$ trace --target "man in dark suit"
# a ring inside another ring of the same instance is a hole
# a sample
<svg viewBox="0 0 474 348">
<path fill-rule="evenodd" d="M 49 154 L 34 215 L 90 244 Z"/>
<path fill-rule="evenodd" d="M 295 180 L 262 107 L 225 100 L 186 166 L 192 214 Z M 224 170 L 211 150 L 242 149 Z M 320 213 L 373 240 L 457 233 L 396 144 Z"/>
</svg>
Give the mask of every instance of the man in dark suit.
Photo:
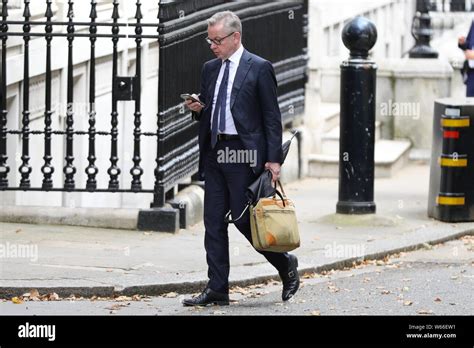
<svg viewBox="0 0 474 348">
<path fill-rule="evenodd" d="M 205 181 L 204 219 L 205 229 L 205 244 L 209 281 L 207 287 L 199 296 L 182 301 L 185 306 L 204 306 L 210 304 L 229 305 L 229 256 L 228 225 L 224 219 L 230 208 L 233 218 L 241 215 L 246 203 L 245 190 L 266 168 L 272 171 L 274 181 L 279 178 L 282 159 L 282 129 L 281 116 L 277 99 L 277 84 L 275 74 L 271 63 L 245 50 L 241 43 L 242 33 L 241 20 L 231 11 L 218 12 L 208 20 L 208 35 L 206 39 L 211 49 L 217 58 L 205 63 L 202 70 L 200 95 L 192 95 L 202 103 L 187 99 L 186 104 L 193 113 L 194 119 L 200 121 L 199 138 L 200 153 L 199 170 L 200 178 Z M 282 299 L 286 301 L 295 294 L 299 286 L 298 264 L 296 256 L 286 253 L 260 252 L 278 271 L 283 283 Z M 240 232 L 251 242 L 251 236 L 249 215 L 248 210 L 239 221 L 235 223 Z M 247 154 L 246 159 L 255 158 L 251 163 L 240 161 L 226 161 L 222 153 Z"/>
</svg>

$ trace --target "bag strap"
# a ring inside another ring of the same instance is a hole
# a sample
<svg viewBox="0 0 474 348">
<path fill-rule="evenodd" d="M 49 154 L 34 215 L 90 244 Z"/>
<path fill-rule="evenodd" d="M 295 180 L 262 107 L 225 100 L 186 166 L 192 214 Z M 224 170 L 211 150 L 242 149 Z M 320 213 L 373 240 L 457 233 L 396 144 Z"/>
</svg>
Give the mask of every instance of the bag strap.
<svg viewBox="0 0 474 348">
<path fill-rule="evenodd" d="M 247 203 L 247 204 L 242 212 L 238 218 L 234 220 L 232 219 L 231 218 L 231 210 L 229 210 L 225 216 L 224 221 L 226 223 L 234 223 L 242 218 L 244 214 L 248 209 L 250 207 L 250 203 Z"/>
<path fill-rule="evenodd" d="M 226 223 L 234 223 L 240 220 L 249 208 L 252 202 L 248 202 L 242 212 L 238 218 L 234 219 L 231 218 L 231 210 L 229 210 L 225 216 L 224 221 Z M 283 194 L 279 192 L 277 188 L 276 189 L 277 182 L 275 182 L 275 193 L 273 197 L 275 199 L 276 195 L 278 195 L 282 202 L 284 207 L 286 206 L 285 201 L 286 196 L 284 192 L 283 187 L 281 184 L 280 180 L 278 180 L 278 183 L 283 193 Z"/>
<path fill-rule="evenodd" d="M 280 180 L 274 181 L 275 193 L 273 197 L 275 199 L 276 195 L 278 195 L 282 202 L 284 207 L 286 206 L 285 201 L 286 195 Z M 238 218 L 234 219 L 231 218 L 231 210 L 228 211 L 224 219 L 225 223 L 234 223 L 240 220 L 249 208 L 251 204 L 251 202 L 247 203 L 244 209 Z M 282 193 L 279 192 L 277 188 L 277 182 L 280 187 Z M 259 195 L 261 191 L 261 187 L 259 187 L 258 195 Z"/>
<path fill-rule="evenodd" d="M 284 207 L 286 206 L 285 201 L 286 195 L 284 193 L 283 188 L 281 184 L 280 180 L 277 180 L 274 184 L 275 189 L 275 193 L 273 197 L 273 199 L 277 199 L 275 197 L 277 194 L 280 198 L 283 204 L 283 208 Z M 277 186 L 277 182 L 278 182 L 283 193 L 283 195 L 278 191 Z"/>
<path fill-rule="evenodd" d="M 277 181 L 279 186 L 280 186 L 281 191 L 283 195 L 283 197 L 287 198 L 285 197 L 287 197 L 282 185 L 280 180 Z M 276 184 L 275 187 L 276 189 Z"/>
</svg>

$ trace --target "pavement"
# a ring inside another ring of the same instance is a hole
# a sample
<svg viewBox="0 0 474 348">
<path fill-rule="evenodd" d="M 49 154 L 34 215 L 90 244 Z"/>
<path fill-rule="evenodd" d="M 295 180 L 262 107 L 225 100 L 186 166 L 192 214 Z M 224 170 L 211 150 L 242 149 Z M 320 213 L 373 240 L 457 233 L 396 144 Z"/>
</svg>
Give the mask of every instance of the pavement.
<svg viewBox="0 0 474 348">
<path fill-rule="evenodd" d="M 176 234 L 117 229 L 106 229 L 82 227 L 4 223 L 0 223 L 0 298 L 10 298 L 37 289 L 40 294 L 57 293 L 60 297 L 83 296 L 158 295 L 171 292 L 190 293 L 201 290 L 207 282 L 207 268 L 204 246 L 204 228 L 202 222 Z M 335 214 L 338 192 L 338 179 L 319 179 L 307 178 L 284 186 L 286 193 L 295 202 L 301 237 L 301 247 L 293 252 L 299 259 L 299 270 L 301 274 L 319 272 L 344 268 L 364 259 L 382 259 L 386 256 L 405 251 L 409 251 L 474 234 L 474 223 L 445 223 L 427 218 L 427 207 L 429 176 L 429 166 L 410 164 L 391 178 L 375 179 L 375 201 L 377 205 L 377 214 L 368 216 L 341 216 Z M 230 279 L 231 285 L 245 286 L 279 278 L 276 271 L 247 241 L 232 225 L 229 230 L 231 268 Z"/>
<path fill-rule="evenodd" d="M 399 253 L 383 260 L 371 260 L 347 269 L 324 272 L 323 274 L 307 274 L 301 279 L 300 288 L 295 296 L 289 302 L 281 302 L 281 282 L 274 281 L 243 287 L 231 287 L 230 292 L 230 306 L 184 307 L 181 302 L 185 298 L 189 298 L 194 294 L 184 294 L 170 293 L 159 296 L 120 296 L 112 298 L 95 298 L 91 299 L 72 297 L 59 300 L 46 299 L 40 300 L 33 293 L 21 303 L 0 299 L 0 314 L 11 316 L 36 315 L 41 316 L 48 315 L 135 315 L 147 316 L 154 315 L 208 315 L 212 316 L 263 315 L 267 316 L 290 315 L 310 315 L 314 316 L 341 315 L 463 315 L 472 316 L 474 309 L 474 236 L 465 236 L 460 239 L 406 253 Z"/>
</svg>

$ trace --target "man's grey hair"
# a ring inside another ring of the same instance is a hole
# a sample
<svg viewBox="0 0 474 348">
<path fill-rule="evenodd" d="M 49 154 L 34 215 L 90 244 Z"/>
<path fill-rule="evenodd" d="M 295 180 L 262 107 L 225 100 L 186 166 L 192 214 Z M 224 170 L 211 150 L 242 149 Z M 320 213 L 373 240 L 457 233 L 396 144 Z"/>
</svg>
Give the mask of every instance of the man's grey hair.
<svg viewBox="0 0 474 348">
<path fill-rule="evenodd" d="M 208 26 L 213 26 L 219 23 L 223 23 L 225 28 L 229 30 L 229 32 L 238 32 L 242 34 L 242 25 L 240 19 L 236 14 L 231 11 L 223 11 L 215 14 L 207 20 Z"/>
</svg>

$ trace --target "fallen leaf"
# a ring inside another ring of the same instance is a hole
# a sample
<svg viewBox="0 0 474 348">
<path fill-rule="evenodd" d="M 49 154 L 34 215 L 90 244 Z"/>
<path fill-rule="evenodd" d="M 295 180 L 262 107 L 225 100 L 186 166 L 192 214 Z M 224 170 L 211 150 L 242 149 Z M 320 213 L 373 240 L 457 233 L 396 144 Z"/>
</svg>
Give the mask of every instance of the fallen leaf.
<svg viewBox="0 0 474 348">
<path fill-rule="evenodd" d="M 433 249 L 433 246 L 427 243 L 423 243 L 422 245 L 425 249 L 429 250 Z"/>
<path fill-rule="evenodd" d="M 433 300 L 436 302 L 441 302 L 442 300 L 438 297 Z"/>
<path fill-rule="evenodd" d="M 21 299 L 17 297 L 13 297 L 12 300 L 13 303 L 16 304 L 22 304 L 24 301 Z"/>
<path fill-rule="evenodd" d="M 50 301 L 59 301 L 60 299 L 59 295 L 56 293 L 51 293 L 47 295 L 47 300 Z"/>
<path fill-rule="evenodd" d="M 320 316 L 320 311 L 312 311 L 311 314 L 313 316 Z"/>
<path fill-rule="evenodd" d="M 400 267 L 400 265 L 398 264 L 389 264 L 385 266 L 389 269 L 399 269 Z"/>
<path fill-rule="evenodd" d="M 124 304 L 114 304 L 108 307 L 105 308 L 111 310 L 113 311 L 116 311 L 121 308 L 127 306 Z"/>
<path fill-rule="evenodd" d="M 179 295 L 175 292 L 171 292 L 166 294 L 163 296 L 166 298 L 175 298 Z"/>
<path fill-rule="evenodd" d="M 40 297 L 40 295 L 37 289 L 33 289 L 31 290 L 30 291 L 30 296 L 28 296 L 32 299 L 36 299 Z"/>
<path fill-rule="evenodd" d="M 408 300 L 409 301 L 405 301 L 404 304 L 404 306 L 410 306 L 414 303 L 413 302 Z"/>
<path fill-rule="evenodd" d="M 268 280 L 270 281 L 266 282 L 266 285 L 269 285 L 273 286 L 281 284 L 280 283 L 280 282 L 273 280 Z"/>
<path fill-rule="evenodd" d="M 388 290 L 382 290 L 381 293 L 382 294 L 384 295 L 392 293 Z"/>
<path fill-rule="evenodd" d="M 125 296 L 120 296 L 116 298 L 115 297 L 115 301 L 120 302 L 127 301 L 131 301 L 132 299 L 131 297 Z"/>
<path fill-rule="evenodd" d="M 431 310 L 421 309 L 416 312 L 419 314 L 431 314 L 434 312 Z"/>
<path fill-rule="evenodd" d="M 249 293 L 249 291 L 241 287 L 237 286 L 233 288 L 228 291 L 232 294 L 234 293 L 238 293 L 244 295 L 248 295 Z"/>
<path fill-rule="evenodd" d="M 22 232 L 22 229 L 17 229 L 15 232 L 15 233 L 19 233 Z"/>
</svg>

